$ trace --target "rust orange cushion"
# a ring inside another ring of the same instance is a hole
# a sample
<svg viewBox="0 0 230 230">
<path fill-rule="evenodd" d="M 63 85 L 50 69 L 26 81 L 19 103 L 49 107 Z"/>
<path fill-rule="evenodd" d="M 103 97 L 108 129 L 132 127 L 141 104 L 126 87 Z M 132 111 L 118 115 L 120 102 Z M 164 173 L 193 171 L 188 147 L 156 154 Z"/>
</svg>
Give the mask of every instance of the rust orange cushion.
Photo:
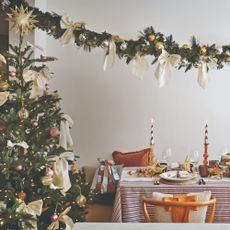
<svg viewBox="0 0 230 230">
<path fill-rule="evenodd" d="M 146 148 L 148 149 L 139 150 L 141 151 L 122 153 L 124 152 L 114 151 L 112 154 L 115 164 L 123 164 L 125 167 L 130 166 L 148 166 L 149 162 L 150 148 Z"/>
</svg>

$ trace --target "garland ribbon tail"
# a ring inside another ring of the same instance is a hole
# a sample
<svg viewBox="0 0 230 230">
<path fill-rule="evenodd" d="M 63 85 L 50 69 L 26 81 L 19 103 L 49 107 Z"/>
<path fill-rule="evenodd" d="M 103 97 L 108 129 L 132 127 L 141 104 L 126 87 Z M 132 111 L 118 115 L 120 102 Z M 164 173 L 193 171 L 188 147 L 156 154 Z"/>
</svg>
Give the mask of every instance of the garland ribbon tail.
<svg viewBox="0 0 230 230">
<path fill-rule="evenodd" d="M 106 71 L 109 66 L 110 68 L 114 65 L 115 61 L 116 53 L 116 45 L 114 41 L 112 40 L 109 41 L 109 45 L 105 50 L 105 57 L 104 61 L 103 70 Z"/>
<path fill-rule="evenodd" d="M 144 73 L 148 70 L 149 66 L 147 61 L 145 57 L 143 56 L 141 56 L 137 53 L 134 58 L 133 62 L 133 66 L 132 73 L 136 76 L 140 77 L 142 80 L 143 78 Z"/>
<path fill-rule="evenodd" d="M 40 216 L 42 212 L 43 201 L 42 200 L 39 200 L 31 202 L 27 205 L 23 202 L 20 204 L 16 211 L 19 213 L 23 213 L 26 214 L 31 215 L 35 218 L 34 219 L 30 219 L 28 222 L 32 225 L 32 229 L 37 230 L 37 220 L 36 222 L 37 217 L 35 216 Z M 27 230 L 31 229 L 30 227 L 26 227 L 24 223 L 23 224 L 23 229 Z"/>
<path fill-rule="evenodd" d="M 74 124 L 74 123 L 70 116 L 66 114 L 63 116 L 65 119 L 66 120 L 62 120 L 60 126 L 60 130 L 59 145 L 63 147 L 66 151 L 68 148 L 68 147 L 72 147 L 73 145 L 73 141 L 70 133 L 70 129 Z"/>
<path fill-rule="evenodd" d="M 205 88 L 207 84 L 209 81 L 207 67 L 208 69 L 207 64 L 207 63 L 203 61 L 202 62 L 201 60 L 200 65 L 198 68 L 198 74 L 197 81 L 200 87 Z"/>
<path fill-rule="evenodd" d="M 71 185 L 71 182 L 69 176 L 69 165 L 67 160 L 73 161 L 74 159 L 74 153 L 72 152 L 64 152 L 59 156 L 53 157 L 55 158 L 51 158 L 48 160 L 53 160 L 55 161 L 53 167 L 54 172 L 53 179 L 53 184 L 56 186 L 63 188 L 61 191 L 63 194 L 70 189 Z"/>
<path fill-rule="evenodd" d="M 60 24 L 61 29 L 65 29 L 65 31 L 62 35 L 60 39 L 61 44 L 63 45 L 76 42 L 75 41 L 75 36 L 74 31 L 76 30 L 80 30 L 85 27 L 85 22 L 79 21 L 81 22 L 73 22 L 69 16 L 65 15 L 61 17 Z"/>
<path fill-rule="evenodd" d="M 159 82 L 159 87 L 162 87 L 168 85 L 171 79 L 171 67 L 175 67 L 180 61 L 181 60 L 181 56 L 176 54 L 169 54 L 167 51 L 163 50 L 162 51 L 162 52 L 158 59 L 158 64 L 155 72 L 155 76 L 156 78 Z"/>
<path fill-rule="evenodd" d="M 71 218 L 69 216 L 65 215 L 70 211 L 71 207 L 66 208 L 61 214 L 60 214 L 58 219 L 50 224 L 48 227 L 48 230 L 55 230 L 59 229 L 59 221 L 65 224 L 66 226 L 65 230 L 72 230 L 74 226 L 74 224 Z"/>
</svg>

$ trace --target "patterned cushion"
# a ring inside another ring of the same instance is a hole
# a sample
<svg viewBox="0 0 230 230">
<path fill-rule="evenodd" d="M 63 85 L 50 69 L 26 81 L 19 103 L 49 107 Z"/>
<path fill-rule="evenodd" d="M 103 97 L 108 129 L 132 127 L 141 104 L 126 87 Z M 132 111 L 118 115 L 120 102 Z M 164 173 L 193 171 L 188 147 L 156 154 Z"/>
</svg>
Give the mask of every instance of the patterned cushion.
<svg viewBox="0 0 230 230">
<path fill-rule="evenodd" d="M 160 206 L 155 206 L 153 210 L 153 221 L 156 222 L 172 222 L 172 216 L 171 212 L 166 210 L 164 207 Z M 195 210 L 190 210 L 189 218 L 189 222 L 192 223 L 205 223 L 207 208 L 207 206 L 203 206 L 205 207 L 200 207 Z M 201 202 L 210 200 L 211 196 L 211 192 L 209 191 L 203 191 L 205 192 L 195 193 L 189 193 L 186 195 L 194 195 L 198 196 L 198 200 L 201 201 Z M 162 201 L 164 198 L 169 197 L 173 197 L 173 195 L 171 194 L 165 194 L 157 192 L 153 192 L 153 199 L 157 201 Z"/>
<path fill-rule="evenodd" d="M 148 166 L 149 162 L 150 149 L 148 148 L 149 149 L 144 149 L 139 151 L 133 152 L 129 152 L 125 153 L 117 151 L 114 151 L 112 154 L 115 164 L 122 164 L 125 166 L 123 167 L 134 166 Z"/>
</svg>

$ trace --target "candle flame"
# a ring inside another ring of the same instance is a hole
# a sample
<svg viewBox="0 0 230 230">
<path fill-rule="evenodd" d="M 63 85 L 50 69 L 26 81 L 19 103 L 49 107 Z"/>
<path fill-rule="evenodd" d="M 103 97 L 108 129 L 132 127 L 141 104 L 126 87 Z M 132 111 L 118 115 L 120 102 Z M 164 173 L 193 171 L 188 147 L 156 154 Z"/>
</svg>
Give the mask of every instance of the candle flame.
<svg viewBox="0 0 230 230">
<path fill-rule="evenodd" d="M 151 120 L 151 124 L 155 123 L 154 122 L 153 117 Z"/>
<path fill-rule="evenodd" d="M 206 124 L 207 126 L 208 122 L 206 119 Z"/>
</svg>

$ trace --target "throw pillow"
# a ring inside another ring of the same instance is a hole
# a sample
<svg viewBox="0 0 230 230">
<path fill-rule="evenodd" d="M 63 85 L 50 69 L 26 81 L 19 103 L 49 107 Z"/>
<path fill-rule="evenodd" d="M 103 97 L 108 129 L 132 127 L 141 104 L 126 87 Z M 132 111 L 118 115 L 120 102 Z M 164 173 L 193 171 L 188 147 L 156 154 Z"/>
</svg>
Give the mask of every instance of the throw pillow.
<svg viewBox="0 0 230 230">
<path fill-rule="evenodd" d="M 122 153 L 124 152 L 114 151 L 112 154 L 115 164 L 122 164 L 125 166 L 123 167 L 136 166 L 148 166 L 149 162 L 150 149 L 148 147 L 147 149 L 139 150 L 141 151 Z"/>
<path fill-rule="evenodd" d="M 172 222 L 172 216 L 171 212 L 166 210 L 164 207 L 160 206 L 154 206 L 153 213 L 153 218 L 154 222 Z M 190 211 L 189 220 L 190 223 L 205 223 L 207 208 L 207 206 L 203 206 L 205 207 L 200 207 L 195 210 L 192 210 Z M 201 202 L 210 200 L 211 196 L 211 191 L 203 191 L 205 192 L 191 193 L 186 194 L 189 195 L 196 195 L 198 196 L 198 200 L 201 201 Z M 171 194 L 165 194 L 157 192 L 153 192 L 153 200 L 160 201 L 167 197 L 173 197 L 173 195 Z"/>
</svg>

